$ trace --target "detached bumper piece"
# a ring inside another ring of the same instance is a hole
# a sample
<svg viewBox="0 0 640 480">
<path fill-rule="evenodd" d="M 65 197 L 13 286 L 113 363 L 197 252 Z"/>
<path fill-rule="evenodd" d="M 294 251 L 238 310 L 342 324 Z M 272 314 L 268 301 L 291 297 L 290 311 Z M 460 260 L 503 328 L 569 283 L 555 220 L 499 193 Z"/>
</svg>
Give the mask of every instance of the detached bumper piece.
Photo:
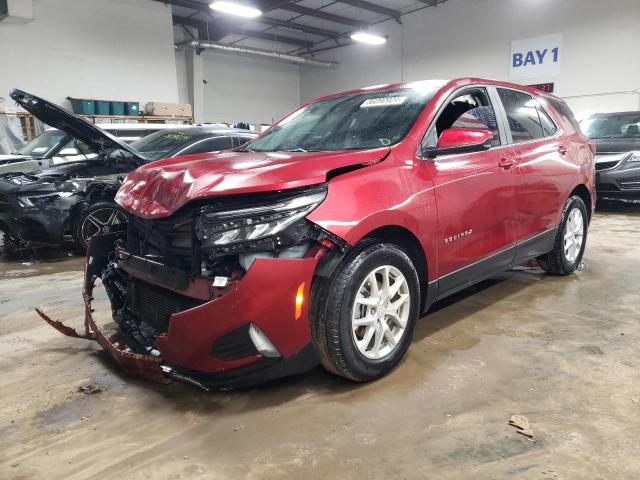
<svg viewBox="0 0 640 480">
<path fill-rule="evenodd" d="M 169 383 L 169 378 L 165 375 L 161 366 L 162 362 L 162 358 L 133 353 L 128 351 L 128 347 L 122 343 L 117 339 L 118 334 L 114 332 L 113 335 L 107 336 L 97 327 L 92 317 L 91 302 L 90 298 L 84 295 L 85 307 L 85 334 L 80 334 L 74 329 L 65 325 L 60 321 L 52 319 L 41 310 L 35 309 L 41 318 L 57 330 L 66 335 L 71 337 L 97 341 L 105 351 L 106 350 L 124 372 L 136 376 L 160 383 Z"/>
<path fill-rule="evenodd" d="M 169 273 L 154 278 L 142 263 L 129 262 L 130 257 L 114 255 L 114 244 L 125 234 L 114 233 L 93 237 L 88 249 L 83 294 L 85 306 L 85 332 L 79 332 L 50 317 L 37 308 L 37 313 L 49 324 L 67 336 L 97 341 L 126 373 L 156 382 L 167 383 L 174 380 L 194 385 L 206 390 L 236 388 L 254 385 L 292 374 L 307 372 L 318 364 L 318 358 L 311 341 L 305 298 L 309 297 L 311 282 L 318 259 L 257 259 L 243 277 L 231 282 L 224 292 L 215 291 L 210 278 L 190 278 L 187 285 L 170 281 Z M 119 326 L 118 330 L 102 330 L 96 325 L 92 312 L 93 289 L 96 279 L 101 279 L 111 303 L 113 318 Z"/>
</svg>

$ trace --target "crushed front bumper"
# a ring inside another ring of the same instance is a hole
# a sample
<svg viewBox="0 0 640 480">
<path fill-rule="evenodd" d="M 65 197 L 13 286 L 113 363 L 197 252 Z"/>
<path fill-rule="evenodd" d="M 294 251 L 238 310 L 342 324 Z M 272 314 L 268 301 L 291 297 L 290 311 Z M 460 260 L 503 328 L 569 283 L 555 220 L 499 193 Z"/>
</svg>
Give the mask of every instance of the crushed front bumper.
<svg viewBox="0 0 640 480">
<path fill-rule="evenodd" d="M 126 373 L 164 384 L 172 379 L 194 384 L 207 390 L 213 388 L 234 388 L 252 385 L 289 375 L 308 371 L 319 363 L 311 338 L 307 306 L 313 275 L 319 258 L 287 259 L 257 259 L 244 276 L 219 297 L 170 316 L 168 330 L 156 337 L 152 354 L 135 353 L 118 332 L 103 332 L 96 324 L 92 314 L 92 299 L 94 283 L 109 262 L 108 255 L 118 233 L 95 236 L 88 247 L 83 294 L 85 306 L 85 332 L 80 333 L 51 318 L 38 309 L 38 314 L 48 323 L 65 335 L 97 341 Z M 250 324 L 257 326 L 279 351 L 279 357 L 267 357 L 257 354 L 231 359 L 216 358 L 215 347 L 218 341 L 226 335 Z M 192 295 L 202 295 L 202 289 L 194 289 L 192 283 L 186 291 Z M 301 305 L 300 296 L 305 300 Z"/>
</svg>

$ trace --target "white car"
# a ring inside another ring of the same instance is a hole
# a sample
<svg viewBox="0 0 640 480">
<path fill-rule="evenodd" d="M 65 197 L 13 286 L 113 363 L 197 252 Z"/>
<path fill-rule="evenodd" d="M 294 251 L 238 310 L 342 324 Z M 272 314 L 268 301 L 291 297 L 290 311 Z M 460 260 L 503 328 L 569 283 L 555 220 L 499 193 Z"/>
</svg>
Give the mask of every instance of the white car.
<svg viewBox="0 0 640 480">
<path fill-rule="evenodd" d="M 0 155 L 0 174 L 9 173 L 30 173 L 42 170 L 65 162 L 94 154 L 86 145 L 78 141 L 71 135 L 61 130 L 53 128 L 49 128 L 15 152 L 9 155 Z M 138 139 L 160 130 L 180 128 L 185 125 L 169 124 L 159 124 L 137 123 L 115 124 L 97 124 L 101 129 L 125 143 L 130 143 Z"/>
</svg>

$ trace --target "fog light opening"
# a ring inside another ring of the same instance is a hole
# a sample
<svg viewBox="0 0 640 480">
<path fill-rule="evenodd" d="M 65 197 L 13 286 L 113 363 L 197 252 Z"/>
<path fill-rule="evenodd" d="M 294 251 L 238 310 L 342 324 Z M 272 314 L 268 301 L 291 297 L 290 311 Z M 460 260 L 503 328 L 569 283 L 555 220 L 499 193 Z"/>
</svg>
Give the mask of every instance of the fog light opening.
<svg viewBox="0 0 640 480">
<path fill-rule="evenodd" d="M 302 314 L 302 308 L 304 301 L 304 290 L 305 284 L 304 282 L 299 285 L 296 293 L 295 302 L 295 319 L 297 320 L 301 318 Z"/>
<path fill-rule="evenodd" d="M 277 349 L 269 339 L 255 324 L 251 324 L 249 328 L 249 334 L 252 341 L 257 350 L 262 356 L 267 357 L 280 357 L 281 355 Z"/>
</svg>

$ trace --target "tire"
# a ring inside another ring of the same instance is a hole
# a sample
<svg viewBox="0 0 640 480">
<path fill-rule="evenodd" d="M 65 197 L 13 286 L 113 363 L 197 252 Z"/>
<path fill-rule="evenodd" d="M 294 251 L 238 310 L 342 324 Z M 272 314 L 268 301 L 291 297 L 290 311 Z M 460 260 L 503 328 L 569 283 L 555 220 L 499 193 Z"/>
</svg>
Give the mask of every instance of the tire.
<svg viewBox="0 0 640 480">
<path fill-rule="evenodd" d="M 73 234 L 75 246 L 81 251 L 86 251 L 90 237 L 99 233 L 108 233 L 112 225 L 126 223 L 126 215 L 122 209 L 113 202 L 105 201 L 100 201 L 92 205 L 80 212 L 74 224 L 74 229 Z"/>
<path fill-rule="evenodd" d="M 365 241 L 355 247 L 341 262 L 317 296 L 318 306 L 311 314 L 312 337 L 322 363 L 327 370 L 351 380 L 360 381 L 370 381 L 382 377 L 394 368 L 404 356 L 411 342 L 420 310 L 420 290 L 417 272 L 409 257 L 397 246 L 377 241 Z M 377 297 L 371 280 L 376 277 Z M 396 292 L 385 302 L 384 298 L 396 288 Z M 376 305 L 370 304 L 377 298 L 381 299 Z M 384 275 L 389 279 L 385 290 Z M 367 324 L 353 326 L 354 322 Z"/>
<path fill-rule="evenodd" d="M 553 275 L 567 275 L 573 273 L 581 263 L 587 241 L 588 212 L 583 200 L 578 196 L 572 196 L 566 201 L 552 251 L 538 258 L 538 262 L 541 268 L 546 272 Z M 581 237 L 576 233 L 578 222 L 581 226 Z M 575 242 L 579 241 L 579 245 Z M 569 245 L 572 242 L 573 246 Z"/>
</svg>

